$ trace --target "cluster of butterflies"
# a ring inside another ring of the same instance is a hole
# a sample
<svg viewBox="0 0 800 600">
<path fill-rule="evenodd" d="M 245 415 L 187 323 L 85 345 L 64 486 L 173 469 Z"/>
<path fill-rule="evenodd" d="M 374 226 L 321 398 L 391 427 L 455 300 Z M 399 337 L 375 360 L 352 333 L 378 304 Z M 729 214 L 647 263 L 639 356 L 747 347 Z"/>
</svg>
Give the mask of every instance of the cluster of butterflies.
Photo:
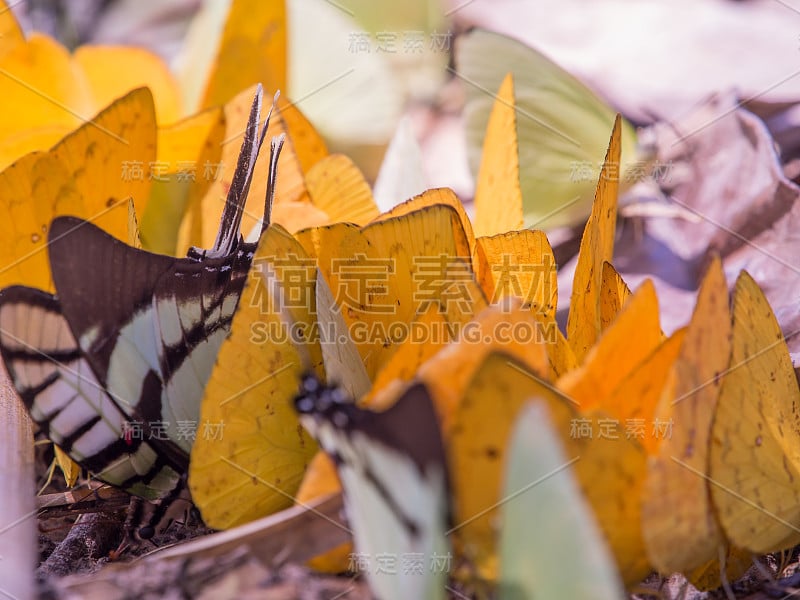
<svg viewBox="0 0 800 600">
<path fill-rule="evenodd" d="M 209 249 L 191 248 L 186 258 L 175 258 L 143 251 L 120 241 L 88 221 L 68 216 L 57 217 L 50 223 L 47 245 L 56 294 L 16 284 L 0 291 L 0 354 L 13 384 L 40 430 L 61 450 L 98 479 L 156 505 L 144 521 L 130 521 L 128 535 L 150 538 L 173 500 L 184 493 L 193 436 L 182 430 L 180 423 L 198 423 L 204 391 L 222 343 L 227 338 L 258 244 L 245 241 L 238 232 L 255 165 L 270 119 L 260 122 L 262 95 L 260 87 L 250 109 L 249 120 L 214 246 Z M 354 433 L 373 413 L 356 408 L 350 394 L 324 386 L 311 368 L 296 384 L 298 412 L 316 415 L 307 425 L 317 432 L 319 418 Z M 261 234 L 268 230 L 277 174 L 277 164 L 283 142 L 281 137 L 272 140 L 269 173 Z M 432 429 L 437 420 L 429 399 L 424 395 L 422 414 L 414 409 L 407 419 L 409 423 L 422 417 Z M 381 430 L 372 433 L 378 440 L 399 430 L 382 418 Z M 442 445 L 430 458 L 439 469 L 444 465 Z M 353 428 L 344 428 L 339 415 L 349 413 Z M 325 399 L 336 397 L 336 411 Z M 354 447 L 350 442 L 336 448 Z M 305 367 L 313 367 L 309 356 Z"/>
<path fill-rule="evenodd" d="M 498 505 L 521 494 L 502 485 L 513 425 L 530 399 L 544 402 L 571 469 L 625 584 L 637 583 L 652 569 L 686 572 L 698 586 L 718 584 L 720 551 L 731 573 L 750 555 L 788 547 L 798 541 L 800 394 L 780 330 L 758 286 L 745 274 L 737 282 L 730 312 L 727 285 L 719 261 L 709 267 L 691 323 L 666 339 L 661 332 L 654 286 L 645 283 L 633 295 L 611 265 L 619 181 L 606 171 L 600 178 L 576 269 L 566 337 L 555 326 L 557 283 L 552 249 L 543 233 L 521 227 L 544 216 L 523 209 L 519 177 L 479 176 L 480 205 L 496 197 L 519 203 L 515 210 L 477 218 L 477 238 L 459 200 L 445 190 L 431 190 L 379 217 L 357 202 L 365 226 L 341 222 L 291 233 L 271 222 L 273 203 L 282 188 L 277 175 L 282 138 L 272 139 L 263 215 L 252 243 L 241 236 L 245 206 L 270 118 L 261 123 L 261 89 L 254 100 L 213 248 L 193 248 L 181 259 L 141 251 L 74 217 L 55 217 L 48 229 L 49 266 L 56 294 L 18 285 L 0 291 L 0 353 L 14 385 L 42 432 L 97 478 L 158 506 L 147 522 L 137 522 L 139 537 L 149 537 L 170 503 L 188 485 L 207 525 L 224 529 L 287 506 L 304 477 L 326 471 L 314 439 L 336 466 L 358 555 L 373 559 L 390 554 L 420 559 L 391 573 L 365 570 L 377 597 L 443 597 L 449 575 L 493 579 L 523 551 L 498 552 Z M 672 422 L 672 437 L 590 439 L 570 433 L 578 422 L 613 421 Z M 513 79 L 505 79 L 490 114 L 481 169 L 506 169 L 495 162 L 501 122 L 515 129 Z M 360 297 L 348 268 L 365 262 L 374 268 L 392 262 L 392 283 Z M 348 330 L 390 331 L 399 321 L 446 333 L 423 343 L 386 334 L 348 340 Z M 255 325 L 312 324 L 334 338 L 295 337 L 286 342 L 259 336 Z M 520 277 L 521 298 L 497 298 L 502 268 L 510 258 Z M 542 334 L 549 343 L 502 342 L 492 336 L 506 325 Z M 181 425 L 226 422 L 223 439 L 194 440 Z M 626 131 L 618 117 L 604 169 L 618 165 Z M 476 325 L 483 343 L 457 342 L 466 325 Z M 434 278 L 418 277 L 431 267 L 417 257 L 445 258 Z M 338 309 L 334 290 L 365 302 Z M 458 565 L 444 569 L 430 561 L 450 557 L 451 543 Z M 502 536 L 524 526 L 511 520 L 510 503 Z M 292 289 L 306 302 L 281 304 Z M 523 155 L 516 147 L 510 160 L 518 171 Z M 343 208 L 326 204 L 332 222 Z M 519 588 L 538 591 L 540 580 Z M 392 313 L 371 310 L 389 304 Z"/>
<path fill-rule="evenodd" d="M 270 118 L 260 123 L 262 96 L 260 86 L 251 108 L 246 131 L 214 246 L 209 249 L 191 248 L 187 258 L 175 258 L 143 251 L 120 241 L 86 220 L 68 216 L 56 217 L 50 225 L 47 245 L 56 294 L 16 284 L 0 291 L 0 354 L 13 384 L 40 430 L 61 450 L 96 478 L 155 505 L 143 521 L 129 520 L 128 542 L 152 537 L 173 500 L 184 494 L 193 437 L 181 429 L 180 423 L 198 423 L 204 390 L 222 344 L 228 335 L 258 244 L 245 242 L 239 232 L 244 205 Z M 374 413 L 354 407 L 352 396 L 337 387 L 326 387 L 313 371 L 310 357 L 306 356 L 308 372 L 296 382 L 298 412 L 313 418 L 304 421 L 334 455 L 343 456 L 358 446 L 359 429 L 387 444 L 393 435 L 412 436 L 402 440 L 402 448 L 414 451 L 412 423 L 422 419 L 434 440 L 440 440 L 433 406 L 424 391 L 399 404 L 406 414 L 401 424 L 389 415 L 377 420 L 377 431 L 368 426 Z M 268 230 L 277 174 L 277 165 L 283 138 L 272 139 L 269 174 L 261 232 Z M 441 443 L 413 464 L 443 469 L 444 457 Z M 320 420 L 333 430 L 348 434 L 334 442 L 326 430 L 320 430 Z M 409 405 L 415 397 L 421 407 Z"/>
<path fill-rule="evenodd" d="M 215 244 L 210 250 L 191 248 L 187 258 L 177 259 L 144 251 L 125 244 L 88 221 L 68 216 L 54 218 L 49 228 L 48 251 L 56 295 L 26 286 L 10 286 L 0 292 L 0 353 L 16 389 L 37 425 L 59 448 L 101 480 L 147 500 L 172 499 L 182 490 L 189 463 L 192 436 L 180 431 L 180 422 L 197 422 L 203 390 L 220 346 L 228 332 L 255 250 L 255 243 L 245 243 L 239 234 L 244 202 L 270 117 L 260 126 L 262 94 L 260 88 L 251 108 L 247 129 Z M 277 162 L 283 139 L 273 139 L 263 229 L 268 225 Z M 141 528 L 152 535 L 152 522 Z"/>
</svg>

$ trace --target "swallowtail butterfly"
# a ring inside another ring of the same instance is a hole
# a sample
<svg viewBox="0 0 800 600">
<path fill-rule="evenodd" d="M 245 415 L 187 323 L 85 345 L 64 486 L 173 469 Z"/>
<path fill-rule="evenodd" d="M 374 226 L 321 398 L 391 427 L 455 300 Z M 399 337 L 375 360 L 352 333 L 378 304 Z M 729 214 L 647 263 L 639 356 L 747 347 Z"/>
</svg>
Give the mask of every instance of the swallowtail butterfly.
<svg viewBox="0 0 800 600">
<path fill-rule="evenodd" d="M 420 383 L 412 385 L 390 409 L 380 413 L 357 407 L 350 396 L 339 387 L 323 385 L 314 373 L 303 375 L 300 392 L 295 400 L 295 407 L 301 417 L 301 422 L 335 463 L 342 485 L 348 521 L 352 529 L 358 565 L 365 571 L 373 593 L 381 600 L 408 598 L 444 599 L 450 556 L 446 533 L 449 520 L 448 489 L 444 448 L 435 409 L 426 387 Z"/>
<path fill-rule="evenodd" d="M 85 221 L 72 217 L 58 217 L 52 221 L 48 238 L 49 258 L 57 295 L 22 286 L 9 287 L 0 292 L 0 356 L 17 391 L 34 420 L 50 439 L 99 479 L 150 501 L 174 496 L 185 477 L 192 437 L 188 428 L 198 420 L 200 400 L 218 350 L 228 332 L 257 244 L 244 242 L 239 230 L 255 163 L 270 120 L 260 123 L 262 92 L 259 86 L 249 117 L 244 139 L 214 246 L 208 250 L 192 248 L 186 258 L 179 259 L 132 248 Z M 273 139 L 262 232 L 269 222 L 281 138 Z"/>
</svg>

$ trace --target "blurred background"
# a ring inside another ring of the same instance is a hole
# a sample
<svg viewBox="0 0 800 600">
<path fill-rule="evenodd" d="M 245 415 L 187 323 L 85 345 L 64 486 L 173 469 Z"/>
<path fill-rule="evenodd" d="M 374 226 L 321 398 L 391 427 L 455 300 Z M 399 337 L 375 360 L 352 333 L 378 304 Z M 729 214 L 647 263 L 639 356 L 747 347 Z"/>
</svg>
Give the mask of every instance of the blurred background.
<svg viewBox="0 0 800 600">
<path fill-rule="evenodd" d="M 576 0 L 406 0 L 400 3 L 363 0 L 288 0 L 289 42 L 288 95 L 323 133 L 332 149 L 349 153 L 371 179 L 375 177 L 386 146 L 403 118 L 421 147 L 427 186 L 451 186 L 464 200 L 472 197 L 474 175 L 469 171 L 462 113 L 465 83 L 453 74 L 453 53 L 459 34 L 474 26 L 507 34 L 537 49 L 585 82 L 636 125 L 679 118 L 712 94 L 731 92 L 767 122 L 787 161 L 797 155 L 799 114 L 794 103 L 800 98 L 800 1 L 764 0 L 607 0 L 595 2 Z M 145 3 L 134 0 L 24 0 L 10 3 L 26 31 L 40 30 L 57 38 L 70 49 L 84 43 L 143 45 L 162 57 L 178 75 L 217 33 L 231 0 L 167 0 Z M 185 109 L 190 110 L 193 100 L 190 92 L 184 96 Z"/>
</svg>

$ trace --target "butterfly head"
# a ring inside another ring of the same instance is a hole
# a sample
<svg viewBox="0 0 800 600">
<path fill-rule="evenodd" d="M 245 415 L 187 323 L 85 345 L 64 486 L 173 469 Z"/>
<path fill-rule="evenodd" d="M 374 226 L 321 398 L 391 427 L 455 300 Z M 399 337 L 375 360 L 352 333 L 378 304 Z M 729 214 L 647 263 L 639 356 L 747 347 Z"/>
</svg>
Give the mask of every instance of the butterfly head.
<svg viewBox="0 0 800 600">
<path fill-rule="evenodd" d="M 339 386 L 323 384 L 314 372 L 307 372 L 301 377 L 300 390 L 294 400 L 295 407 L 301 417 L 305 416 L 324 419 L 329 421 L 339 428 L 345 428 L 350 424 L 354 415 L 354 409 L 353 399 Z M 316 419 L 303 419 L 305 424 Z"/>
</svg>

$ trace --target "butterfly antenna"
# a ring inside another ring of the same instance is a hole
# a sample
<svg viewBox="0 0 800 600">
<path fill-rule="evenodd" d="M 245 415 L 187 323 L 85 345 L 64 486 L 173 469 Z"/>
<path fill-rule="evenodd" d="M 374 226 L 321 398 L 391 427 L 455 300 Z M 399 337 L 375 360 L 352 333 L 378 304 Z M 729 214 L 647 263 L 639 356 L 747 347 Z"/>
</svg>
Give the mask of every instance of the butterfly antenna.
<svg viewBox="0 0 800 600">
<path fill-rule="evenodd" d="M 285 134 L 281 134 L 272 138 L 270 150 L 270 163 L 265 200 L 264 215 L 262 222 L 261 235 L 271 223 L 271 213 L 274 200 L 277 176 L 278 161 L 285 139 Z"/>
<path fill-rule="evenodd" d="M 223 212 L 216 240 L 212 249 L 202 253 L 202 256 L 213 258 L 230 255 L 238 243 L 240 235 L 239 231 L 246 201 L 251 182 L 256 161 L 264 136 L 259 127 L 263 93 L 262 85 L 258 84 L 245 131 L 244 138 Z"/>
<path fill-rule="evenodd" d="M 258 143 L 259 148 L 261 147 L 266 136 L 269 126 L 272 114 L 277 104 L 278 99 L 280 96 L 280 89 L 274 95 L 272 104 L 266 117 L 264 121 L 263 128 L 260 135 Z"/>
<path fill-rule="evenodd" d="M 272 139 L 270 153 L 270 159 L 264 212 L 262 216 L 262 224 L 260 234 L 262 234 L 271 221 L 271 214 L 272 202 L 274 194 L 274 174 L 276 171 L 277 157 L 274 156 L 276 152 L 275 148 L 274 138 Z M 268 131 L 272 114 L 277 104 L 278 99 L 280 96 L 280 89 L 274 95 L 272 104 L 265 120 L 259 141 L 259 148 L 261 147 Z M 280 147 L 277 151 L 280 154 Z"/>
</svg>

